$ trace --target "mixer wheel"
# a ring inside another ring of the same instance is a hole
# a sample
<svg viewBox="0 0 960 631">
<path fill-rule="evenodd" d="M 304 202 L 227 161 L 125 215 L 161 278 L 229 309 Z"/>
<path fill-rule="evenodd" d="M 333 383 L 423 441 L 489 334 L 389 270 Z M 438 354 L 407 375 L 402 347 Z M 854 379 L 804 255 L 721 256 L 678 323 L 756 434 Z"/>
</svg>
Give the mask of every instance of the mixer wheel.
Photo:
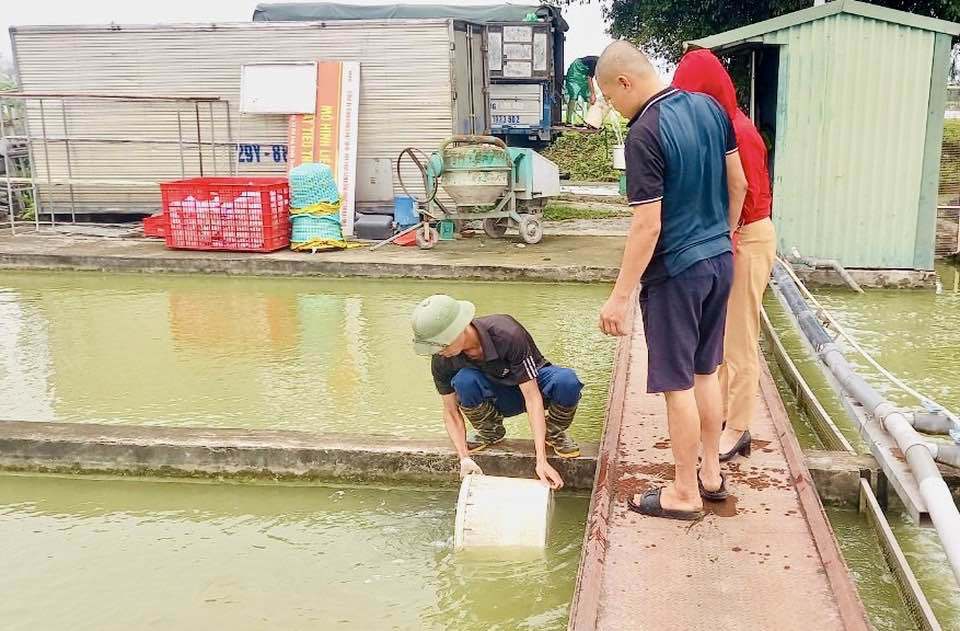
<svg viewBox="0 0 960 631">
<path fill-rule="evenodd" d="M 509 217 L 500 217 L 498 218 L 488 218 L 483 220 L 483 228 L 485 233 L 492 238 L 502 238 L 507 232 L 509 225 Z"/>
<path fill-rule="evenodd" d="M 543 228 L 541 219 L 537 216 L 533 215 L 521 215 L 519 225 L 519 230 L 521 238 L 526 244 L 537 244 L 543 239 Z"/>
<path fill-rule="evenodd" d="M 433 249 L 439 241 L 439 232 L 434 228 L 425 225 L 424 228 L 416 232 L 416 242 L 419 248 L 426 250 Z"/>
</svg>

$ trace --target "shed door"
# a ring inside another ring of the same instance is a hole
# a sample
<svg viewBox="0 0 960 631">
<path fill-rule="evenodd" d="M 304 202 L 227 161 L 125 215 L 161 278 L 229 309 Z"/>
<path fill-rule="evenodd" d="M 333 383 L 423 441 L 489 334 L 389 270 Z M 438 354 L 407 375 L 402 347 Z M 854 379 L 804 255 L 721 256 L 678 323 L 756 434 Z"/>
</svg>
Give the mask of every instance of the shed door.
<svg viewBox="0 0 960 631">
<path fill-rule="evenodd" d="M 489 134 L 489 118 L 487 100 L 487 68 L 484 47 L 483 26 L 466 23 L 458 23 L 454 29 L 454 109 L 456 113 L 455 128 L 456 133 L 465 134 Z"/>
</svg>

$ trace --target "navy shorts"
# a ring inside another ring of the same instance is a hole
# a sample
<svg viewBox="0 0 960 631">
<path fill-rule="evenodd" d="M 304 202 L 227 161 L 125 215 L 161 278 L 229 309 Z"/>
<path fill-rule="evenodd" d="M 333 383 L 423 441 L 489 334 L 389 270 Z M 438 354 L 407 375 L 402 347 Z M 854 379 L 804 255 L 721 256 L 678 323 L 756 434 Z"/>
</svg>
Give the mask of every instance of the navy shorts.
<svg viewBox="0 0 960 631">
<path fill-rule="evenodd" d="M 733 255 L 728 252 L 698 262 L 682 272 L 661 282 L 643 287 L 640 293 L 640 303 L 648 351 L 647 391 L 651 393 L 688 390 L 694 386 L 694 374 L 705 375 L 712 374 L 723 361 L 723 343 L 727 305 L 733 278 Z"/>
<path fill-rule="evenodd" d="M 519 386 L 509 386 L 496 383 L 481 371 L 473 368 L 463 368 L 455 376 L 452 381 L 460 405 L 464 407 L 475 407 L 487 400 L 491 401 L 504 417 L 511 417 L 525 412 L 525 402 Z M 537 381 L 545 406 L 552 402 L 565 407 L 576 407 L 580 399 L 583 384 L 572 369 L 550 365 L 538 369 Z"/>
</svg>

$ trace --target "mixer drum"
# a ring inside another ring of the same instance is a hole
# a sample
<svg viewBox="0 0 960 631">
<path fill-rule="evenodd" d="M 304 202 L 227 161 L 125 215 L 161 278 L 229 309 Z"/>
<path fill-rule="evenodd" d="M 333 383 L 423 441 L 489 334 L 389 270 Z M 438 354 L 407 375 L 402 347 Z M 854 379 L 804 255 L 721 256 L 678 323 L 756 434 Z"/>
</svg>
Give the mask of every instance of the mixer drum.
<svg viewBox="0 0 960 631">
<path fill-rule="evenodd" d="M 512 167 L 511 161 L 506 147 L 484 142 L 464 144 L 447 144 L 441 150 L 443 169 L 441 182 L 444 190 L 458 206 L 490 206 L 499 200 L 509 186 L 509 178 Z"/>
</svg>

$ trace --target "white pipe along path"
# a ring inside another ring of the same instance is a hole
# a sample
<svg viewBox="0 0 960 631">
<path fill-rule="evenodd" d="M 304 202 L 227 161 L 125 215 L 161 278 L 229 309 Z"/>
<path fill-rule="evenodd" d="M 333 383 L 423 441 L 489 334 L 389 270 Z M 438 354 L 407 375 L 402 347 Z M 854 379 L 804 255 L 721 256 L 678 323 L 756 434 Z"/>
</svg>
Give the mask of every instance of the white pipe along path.
<svg viewBox="0 0 960 631">
<path fill-rule="evenodd" d="M 894 438 L 918 484 L 919 490 L 957 581 L 960 585 L 960 514 L 949 489 L 942 477 L 934 459 L 941 451 L 938 443 L 934 451 L 926 439 L 913 428 L 908 414 L 893 405 L 856 373 L 839 348 L 832 340 L 800 294 L 798 287 L 779 262 L 774 268 L 774 278 L 804 334 L 845 390 L 865 407 L 880 423 L 884 430 Z M 945 461 L 950 463 L 955 454 L 944 444 Z"/>
</svg>

